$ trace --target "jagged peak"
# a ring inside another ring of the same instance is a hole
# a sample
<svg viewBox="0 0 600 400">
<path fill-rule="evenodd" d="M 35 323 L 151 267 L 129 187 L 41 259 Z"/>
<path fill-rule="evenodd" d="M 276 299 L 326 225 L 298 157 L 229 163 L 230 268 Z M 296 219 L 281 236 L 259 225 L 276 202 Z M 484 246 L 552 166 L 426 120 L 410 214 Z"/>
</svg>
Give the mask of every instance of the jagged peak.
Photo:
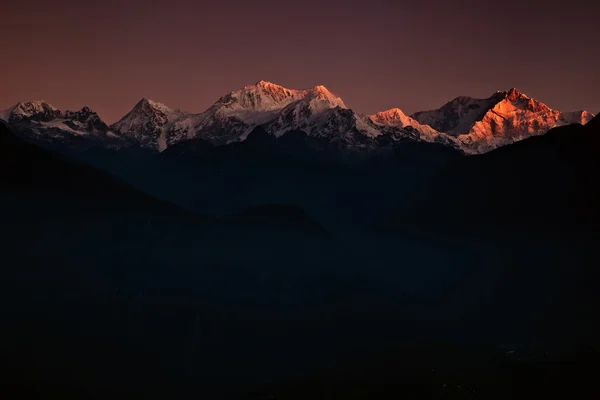
<svg viewBox="0 0 600 400">
<path fill-rule="evenodd" d="M 61 113 L 58 109 L 43 100 L 38 101 L 30 101 L 20 102 L 2 113 L 2 118 L 7 120 L 12 119 L 19 120 L 31 118 L 48 121 L 61 116 Z"/>
<path fill-rule="evenodd" d="M 263 88 L 279 88 L 286 89 L 282 86 L 265 80 L 261 80 L 250 86 L 253 86 Z"/>
<path fill-rule="evenodd" d="M 376 113 L 375 116 L 386 117 L 392 117 L 396 116 L 400 117 L 404 117 L 408 116 L 400 109 L 398 108 L 393 108 L 386 110 Z"/>
<path fill-rule="evenodd" d="M 170 113 L 174 111 L 170 108 L 162 103 L 155 101 L 145 97 L 143 97 L 136 105 L 133 110 L 138 110 L 144 112 L 154 112 L 159 111 L 163 113 Z"/>
<path fill-rule="evenodd" d="M 248 85 L 244 86 L 241 90 L 231 92 L 230 95 L 238 93 L 242 93 L 255 92 L 257 91 L 270 94 L 273 93 L 290 93 L 295 91 L 265 80 L 261 80 L 252 85 Z"/>
<path fill-rule="evenodd" d="M 278 98 L 291 97 L 297 94 L 297 91 L 283 87 L 283 86 L 264 80 L 261 80 L 253 85 L 244 86 L 241 90 L 232 92 L 223 98 L 226 98 L 240 94 L 259 93 L 265 94 L 273 97 Z"/>
<path fill-rule="evenodd" d="M 17 103 L 13 108 L 13 112 L 17 111 L 38 110 L 45 110 L 47 109 L 55 111 L 57 110 L 55 107 L 48 103 L 44 100 L 39 100 L 35 101 L 26 101 Z"/>
<path fill-rule="evenodd" d="M 312 89 L 314 92 L 321 93 L 332 93 L 323 85 L 317 85 L 312 88 Z"/>
<path fill-rule="evenodd" d="M 69 110 L 65 112 L 65 115 L 72 114 L 89 115 L 93 115 L 97 116 L 97 113 L 90 107 L 86 105 L 87 106 L 83 106 L 81 109 L 77 110 Z"/>
<path fill-rule="evenodd" d="M 143 97 L 138 103 L 138 104 L 143 105 L 148 105 L 153 106 L 160 105 L 164 106 L 163 104 L 155 101 L 146 97 Z"/>
<path fill-rule="evenodd" d="M 393 108 L 388 110 L 382 111 L 368 117 L 373 121 L 380 124 L 405 127 L 409 125 L 414 126 L 421 125 L 417 121 L 410 117 L 406 115 L 403 111 L 398 108 Z"/>
<path fill-rule="evenodd" d="M 333 98 L 337 98 L 326 86 L 322 85 L 317 85 L 308 89 L 290 89 L 280 85 L 265 80 L 261 80 L 253 85 L 244 86 L 243 90 L 248 90 L 259 89 L 264 92 L 271 93 L 286 93 L 292 95 L 322 95 Z"/>
<path fill-rule="evenodd" d="M 531 98 L 514 87 L 506 91 L 498 91 L 492 98 L 496 104 L 496 106 L 500 106 L 504 103 L 509 103 L 521 109 L 535 113 L 544 112 L 551 110 L 547 105 L 533 98 Z"/>
<path fill-rule="evenodd" d="M 314 99 L 321 100 L 325 100 L 330 103 L 334 104 L 334 105 L 342 108 L 346 108 L 345 104 L 341 98 L 335 95 L 324 86 L 322 85 L 318 85 L 314 87 L 303 91 L 304 97 L 310 100 Z"/>
<path fill-rule="evenodd" d="M 242 110 L 265 111 L 280 109 L 284 107 L 293 101 L 301 98 L 301 91 L 288 89 L 284 87 L 267 81 L 261 80 L 255 84 L 245 86 L 239 90 L 233 91 L 223 96 L 210 108 L 211 112 L 229 112 L 229 110 Z"/>
<path fill-rule="evenodd" d="M 74 110 L 76 111 L 69 110 L 64 113 L 65 117 L 69 118 L 72 116 L 78 116 L 82 117 L 83 116 L 87 116 L 98 117 L 97 113 L 94 111 L 88 106 L 84 106 L 79 110 Z"/>
<path fill-rule="evenodd" d="M 332 94 L 324 85 L 317 85 L 305 91 L 309 93 L 317 96 L 321 96 L 329 98 L 333 98 L 337 97 Z"/>
<path fill-rule="evenodd" d="M 515 87 L 513 87 L 506 91 L 500 91 L 496 92 L 502 94 L 504 98 L 510 101 L 514 101 L 518 99 L 526 99 L 526 100 L 530 99 L 528 96 L 521 92 Z"/>
</svg>

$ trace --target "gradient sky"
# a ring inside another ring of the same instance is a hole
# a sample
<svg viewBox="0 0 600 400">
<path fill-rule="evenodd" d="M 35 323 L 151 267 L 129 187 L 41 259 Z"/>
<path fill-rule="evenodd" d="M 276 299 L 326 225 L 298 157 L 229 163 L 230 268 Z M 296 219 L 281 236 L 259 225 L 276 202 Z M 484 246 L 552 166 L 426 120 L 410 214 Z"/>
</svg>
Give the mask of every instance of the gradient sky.
<svg viewBox="0 0 600 400">
<path fill-rule="evenodd" d="M 29 0 L 3 4 L 0 28 L 3 55 L 0 65 L 0 109 L 4 109 L 22 100 L 45 100 L 61 109 L 78 109 L 87 104 L 109 123 L 117 121 L 143 96 L 192 112 L 202 112 L 222 95 L 262 79 L 297 89 L 323 84 L 358 112 L 372 113 L 397 106 L 408 113 L 437 107 L 459 95 L 486 97 L 497 91 L 515 87 L 552 107 L 563 110 L 585 109 L 594 113 L 600 112 L 600 54 L 598 50 L 600 3 L 587 0 L 554 1 L 522 0 L 475 1 L 379 0 L 297 0 L 208 1 L 196 0 L 125 0 L 121 1 Z"/>
</svg>

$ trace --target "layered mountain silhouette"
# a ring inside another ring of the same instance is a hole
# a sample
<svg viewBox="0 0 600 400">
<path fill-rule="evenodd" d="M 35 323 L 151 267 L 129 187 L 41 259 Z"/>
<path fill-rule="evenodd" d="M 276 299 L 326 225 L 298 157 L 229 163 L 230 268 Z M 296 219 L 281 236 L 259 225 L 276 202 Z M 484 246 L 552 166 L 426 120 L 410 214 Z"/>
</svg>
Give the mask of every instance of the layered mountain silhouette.
<svg viewBox="0 0 600 400">
<path fill-rule="evenodd" d="M 38 207 L 45 207 L 51 212 L 90 215 L 98 215 L 107 213 L 149 215 L 159 216 L 164 215 L 180 216 L 189 215 L 183 209 L 152 197 L 134 188 L 120 179 L 105 172 L 26 142 L 17 137 L 6 124 L 0 121 L 0 190 L 3 195 L 3 201 L 39 202 Z"/>
<path fill-rule="evenodd" d="M 597 175 L 600 168 L 600 118 L 596 117 L 586 125 L 573 124 L 552 129 L 547 134 L 527 139 L 482 155 L 462 158 L 442 170 L 434 178 L 422 182 L 420 189 L 415 192 L 406 208 L 391 215 L 381 222 L 382 226 L 394 230 L 406 226 L 449 230 L 480 229 L 487 231 L 520 230 L 524 231 L 553 232 L 594 231 L 600 222 L 600 213 L 597 206 L 599 199 L 596 187 Z"/>
<path fill-rule="evenodd" d="M 160 200 L 132 186 L 116 176 L 82 162 L 64 156 L 24 141 L 16 136 L 5 123 L 0 122 L 0 194 L 2 203 L 5 207 L 13 209 L 12 218 L 27 220 L 33 218 L 62 216 L 67 221 L 75 218 L 94 219 L 104 216 L 127 219 L 141 217 L 149 220 L 166 220 L 186 225 L 212 222 L 214 227 L 222 222 L 229 228 L 241 227 L 245 229 L 252 226 L 256 229 L 272 226 L 289 231 L 296 230 L 315 233 L 323 233 L 327 231 L 307 215 L 298 206 L 276 204 L 250 207 L 220 221 L 215 218 L 210 219 L 166 201 Z M 264 144 L 260 138 L 250 138 L 243 146 Z"/>
</svg>

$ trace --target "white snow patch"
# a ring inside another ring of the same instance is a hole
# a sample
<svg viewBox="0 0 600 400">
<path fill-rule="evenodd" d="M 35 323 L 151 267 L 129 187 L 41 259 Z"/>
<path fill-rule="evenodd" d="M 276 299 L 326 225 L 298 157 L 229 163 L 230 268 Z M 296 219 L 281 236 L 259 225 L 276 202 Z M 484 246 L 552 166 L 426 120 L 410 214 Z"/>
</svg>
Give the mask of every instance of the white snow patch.
<svg viewBox="0 0 600 400">
<path fill-rule="evenodd" d="M 83 130 L 75 130 L 68 126 L 63 122 L 66 120 L 60 120 L 56 119 L 58 120 L 54 120 L 46 122 L 38 122 L 38 125 L 44 128 L 52 128 L 59 129 L 63 131 L 78 135 L 85 135 L 89 133 Z"/>
</svg>

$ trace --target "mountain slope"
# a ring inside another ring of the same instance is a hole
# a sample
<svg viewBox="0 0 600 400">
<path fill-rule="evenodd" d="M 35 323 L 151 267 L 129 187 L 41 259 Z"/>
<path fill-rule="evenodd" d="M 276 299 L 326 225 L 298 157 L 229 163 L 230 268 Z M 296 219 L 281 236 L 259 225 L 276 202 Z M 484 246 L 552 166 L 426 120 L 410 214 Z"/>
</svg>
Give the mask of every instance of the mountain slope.
<svg viewBox="0 0 600 400">
<path fill-rule="evenodd" d="M 61 112 L 51 105 L 43 101 L 29 101 L 19 103 L 8 109 L 0 112 L 0 118 L 8 122 L 15 122 L 24 120 L 45 121 L 50 121 L 61 116 Z"/>
<path fill-rule="evenodd" d="M 120 120 L 111 126 L 112 129 L 122 135 L 133 139 L 140 143 L 141 146 L 145 148 L 157 149 L 162 152 L 167 146 L 166 131 L 170 123 L 184 116 L 184 112 L 180 110 L 173 110 L 163 104 L 144 98 L 136 104 L 134 108 Z"/>
<path fill-rule="evenodd" d="M 428 125 L 419 123 L 418 121 L 406 115 L 399 108 L 394 108 L 368 116 L 372 121 L 379 125 L 389 127 L 394 127 L 406 129 L 413 129 L 419 133 L 419 139 L 428 142 L 440 142 L 448 144 L 454 147 L 452 139 L 445 134 L 437 131 Z"/>
<path fill-rule="evenodd" d="M 77 111 L 67 111 L 63 112 L 43 101 L 29 101 L 20 103 L 0 113 L 0 118 L 9 124 L 15 133 L 28 141 L 53 149 L 75 149 L 80 150 L 98 146 L 109 148 L 125 147 L 131 144 L 114 133 L 100 118 L 96 113 L 87 106 Z"/>
<path fill-rule="evenodd" d="M 65 212 L 71 215 L 81 213 L 91 216 L 108 212 L 125 212 L 129 215 L 149 213 L 156 216 L 165 215 L 184 215 L 188 213 L 173 205 L 156 199 L 135 189 L 114 176 L 83 164 L 76 163 L 46 149 L 27 143 L 16 136 L 6 124 L 0 122 L 0 193 L 3 201 L 32 204 L 36 207 L 44 207 L 55 212 Z"/>
<path fill-rule="evenodd" d="M 313 137 L 330 141 L 339 147 L 373 148 L 372 139 L 381 135 L 388 135 L 395 140 L 419 140 L 420 133 L 411 127 L 379 124 L 368 117 L 347 108 L 342 99 L 331 93 L 326 87 L 321 85 L 302 90 L 290 89 L 265 81 L 261 81 L 253 85 L 248 86 L 222 97 L 213 106 L 203 113 L 184 117 L 173 123 L 168 133 L 168 145 L 192 139 L 202 139 L 217 145 L 244 140 L 252 130 L 258 126 L 263 126 L 265 130 L 279 137 L 289 132 L 302 131 Z M 423 131 L 434 131 L 427 127 Z M 428 140 L 437 141 L 437 137 Z"/>
<path fill-rule="evenodd" d="M 314 116 L 331 108 L 338 107 L 346 108 L 342 100 L 333 96 L 323 85 L 311 89 L 301 90 L 288 89 L 266 81 L 260 81 L 254 85 L 250 85 L 222 97 L 204 113 L 189 116 L 181 119 L 174 124 L 169 132 L 169 144 L 173 144 L 186 139 L 201 138 L 216 144 L 223 144 L 236 140 L 243 140 L 256 126 L 267 124 L 272 126 L 269 130 L 281 134 L 286 130 L 292 130 Z"/>
<path fill-rule="evenodd" d="M 586 123 L 594 116 L 586 111 L 564 113 L 550 108 L 543 103 L 529 97 L 514 88 L 508 91 L 496 93 L 486 99 L 476 99 L 464 96 L 458 97 L 436 110 L 415 113 L 411 116 L 420 123 L 428 125 L 437 130 L 457 138 L 462 148 L 469 153 L 484 153 L 498 147 L 518 141 L 528 137 L 543 134 L 554 127 L 574 123 Z"/>
</svg>

